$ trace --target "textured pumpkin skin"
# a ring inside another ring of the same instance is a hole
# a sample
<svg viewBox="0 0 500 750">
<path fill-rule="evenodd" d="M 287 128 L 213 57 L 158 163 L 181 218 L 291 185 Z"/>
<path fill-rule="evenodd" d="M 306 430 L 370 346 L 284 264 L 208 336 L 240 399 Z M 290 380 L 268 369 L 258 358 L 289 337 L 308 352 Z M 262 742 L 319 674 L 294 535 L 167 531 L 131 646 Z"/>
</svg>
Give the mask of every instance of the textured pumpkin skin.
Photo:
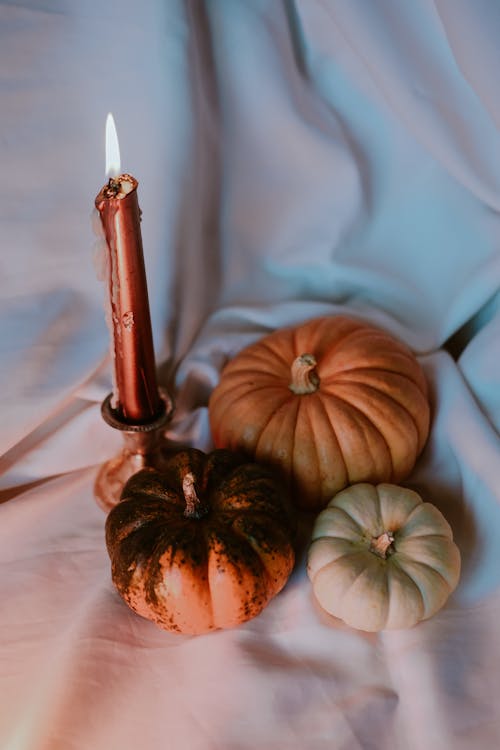
<svg viewBox="0 0 500 750">
<path fill-rule="evenodd" d="M 308 554 L 307 571 L 317 600 L 323 609 L 357 629 L 374 632 L 386 629 L 410 628 L 421 620 L 429 618 L 442 607 L 458 583 L 460 572 L 460 553 L 454 542 L 449 524 L 435 506 L 426 502 L 414 491 L 386 483 L 375 486 L 361 482 L 340 492 L 317 517 Z"/>
<path fill-rule="evenodd" d="M 318 510 L 324 507 L 330 498 L 347 485 L 359 482 L 399 482 L 410 473 L 427 439 L 430 419 L 427 384 L 423 371 L 409 348 L 382 330 L 345 316 L 315 318 L 299 326 L 278 330 L 244 349 L 227 364 L 208 404 L 212 434 L 216 446 L 243 451 L 258 461 L 278 468 L 289 483 L 296 504 L 303 509 Z M 296 358 L 306 353 L 314 355 L 319 383 L 314 393 L 298 394 L 290 391 L 291 367 Z"/>
<path fill-rule="evenodd" d="M 206 454 L 195 449 L 187 449 L 168 457 L 160 470 L 145 469 L 133 476 L 124 487 L 121 500 L 109 513 L 106 523 L 106 542 L 112 565 L 112 579 L 120 595 L 134 611 L 165 629 L 179 633 L 198 634 L 221 628 L 230 628 L 256 616 L 284 586 L 294 566 L 293 523 L 282 486 L 268 470 L 233 453 L 222 450 Z M 185 517 L 186 503 L 182 488 L 183 478 L 189 473 L 194 476 L 197 495 L 206 514 L 201 517 Z"/>
</svg>

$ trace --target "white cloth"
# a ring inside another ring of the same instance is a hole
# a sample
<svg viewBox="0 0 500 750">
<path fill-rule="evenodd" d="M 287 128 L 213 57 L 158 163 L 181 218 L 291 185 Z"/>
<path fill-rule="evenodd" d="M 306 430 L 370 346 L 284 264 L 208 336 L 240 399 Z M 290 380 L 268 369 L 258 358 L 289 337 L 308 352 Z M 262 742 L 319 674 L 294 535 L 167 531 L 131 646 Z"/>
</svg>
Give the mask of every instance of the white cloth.
<svg viewBox="0 0 500 750">
<path fill-rule="evenodd" d="M 500 746 L 499 690 L 500 686 L 500 469 L 500 194 L 499 5 L 483 0 L 427 0 L 417 3 L 317 0 L 215 0 L 211 2 L 6 0 L 0 1 L 0 224 L 1 228 L 0 439 L 0 747 L 4 750 L 247 750 L 464 749 Z M 439 507 L 452 526 L 464 563 L 459 587 L 439 614 L 410 630 L 368 636 L 328 617 L 313 601 L 303 553 L 287 586 L 258 617 L 236 629 L 193 638 L 165 633 L 129 610 L 113 590 L 104 539 L 104 515 L 92 499 L 97 467 L 121 448 L 121 438 L 100 418 L 100 403 L 111 388 L 108 332 L 104 320 L 104 291 L 92 266 L 92 202 L 104 180 L 104 122 L 109 109 L 116 118 L 123 168 L 137 177 L 157 360 L 162 380 L 173 390 L 178 406 L 168 436 L 208 450 L 211 446 L 206 403 L 226 359 L 267 331 L 323 313 L 350 312 L 381 324 L 415 349 L 430 381 L 433 415 L 430 441 L 408 482 Z"/>
</svg>

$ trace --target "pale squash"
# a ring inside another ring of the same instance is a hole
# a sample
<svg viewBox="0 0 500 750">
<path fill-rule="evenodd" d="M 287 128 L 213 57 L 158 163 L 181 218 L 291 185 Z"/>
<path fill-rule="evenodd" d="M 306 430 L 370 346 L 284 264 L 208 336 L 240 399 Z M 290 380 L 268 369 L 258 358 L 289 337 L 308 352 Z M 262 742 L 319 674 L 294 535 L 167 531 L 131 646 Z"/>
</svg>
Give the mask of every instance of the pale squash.
<svg viewBox="0 0 500 750">
<path fill-rule="evenodd" d="M 423 502 L 419 494 L 409 489 L 385 483 L 376 486 L 361 482 L 340 492 L 317 517 L 308 554 L 307 572 L 316 598 L 322 608 L 354 628 L 371 632 L 387 629 L 408 628 L 436 613 L 444 604 L 457 585 L 460 573 L 460 553 L 453 540 L 451 528 L 441 512 L 431 503 Z"/>
</svg>

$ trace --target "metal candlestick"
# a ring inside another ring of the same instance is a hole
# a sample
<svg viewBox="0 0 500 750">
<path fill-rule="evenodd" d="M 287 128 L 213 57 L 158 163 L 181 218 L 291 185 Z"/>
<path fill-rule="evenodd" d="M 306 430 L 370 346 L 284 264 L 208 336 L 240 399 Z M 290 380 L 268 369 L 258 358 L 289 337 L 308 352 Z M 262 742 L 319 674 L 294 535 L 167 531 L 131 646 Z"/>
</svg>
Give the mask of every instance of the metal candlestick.
<svg viewBox="0 0 500 750">
<path fill-rule="evenodd" d="M 162 455 L 166 448 L 166 441 L 164 435 L 164 428 L 171 418 L 173 411 L 173 404 L 171 398 L 163 389 L 159 388 L 159 396 L 164 407 L 159 416 L 149 422 L 141 423 L 131 423 L 123 421 L 111 407 L 113 394 L 109 394 L 103 402 L 101 408 L 101 413 L 106 423 L 112 427 L 121 431 L 124 439 L 124 447 L 119 454 L 102 465 L 97 476 L 94 487 L 94 491 L 96 502 L 105 512 L 109 512 L 119 501 L 124 484 L 133 474 L 146 467 L 160 468 Z"/>
</svg>

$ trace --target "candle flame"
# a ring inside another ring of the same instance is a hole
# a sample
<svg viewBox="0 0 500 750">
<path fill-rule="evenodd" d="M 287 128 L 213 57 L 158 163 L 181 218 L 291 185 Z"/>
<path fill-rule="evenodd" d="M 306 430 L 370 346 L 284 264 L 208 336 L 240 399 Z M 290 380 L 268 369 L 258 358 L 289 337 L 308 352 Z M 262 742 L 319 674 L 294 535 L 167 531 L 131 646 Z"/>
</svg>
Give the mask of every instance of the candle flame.
<svg viewBox="0 0 500 750">
<path fill-rule="evenodd" d="M 121 165 L 119 145 L 113 114 L 108 113 L 106 121 L 106 178 L 112 178 L 120 175 Z"/>
</svg>

